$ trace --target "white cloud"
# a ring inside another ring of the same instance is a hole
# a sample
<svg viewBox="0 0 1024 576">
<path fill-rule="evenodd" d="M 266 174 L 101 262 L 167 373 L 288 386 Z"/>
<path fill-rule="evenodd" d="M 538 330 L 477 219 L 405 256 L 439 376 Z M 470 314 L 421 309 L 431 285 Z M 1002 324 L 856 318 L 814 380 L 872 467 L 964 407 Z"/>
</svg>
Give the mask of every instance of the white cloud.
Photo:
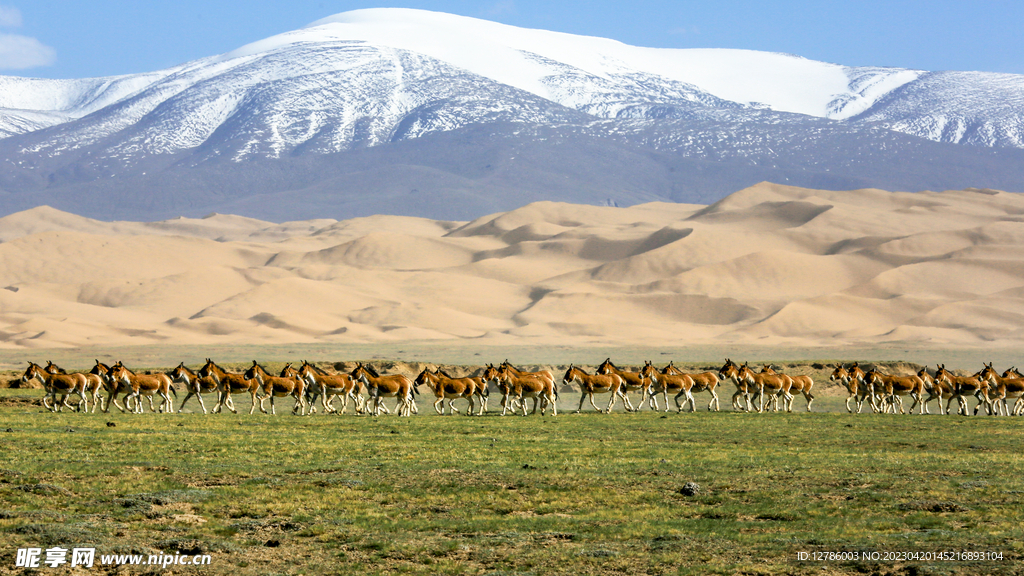
<svg viewBox="0 0 1024 576">
<path fill-rule="evenodd" d="M 0 70 L 23 69 L 51 65 L 56 61 L 56 51 L 51 47 L 45 45 L 34 38 L 21 35 L 0 33 Z M 15 28 L 23 25 L 21 12 L 15 7 L 0 5 L 0 28 Z"/>
<path fill-rule="evenodd" d="M 1 5 L 0 6 L 0 27 L 20 27 L 22 24 L 22 17 L 20 12 L 17 8 Z"/>
<path fill-rule="evenodd" d="M 54 64 L 56 60 L 56 51 L 52 48 L 41 43 L 34 38 L 11 34 L 0 34 L 0 69 L 23 69 Z"/>
</svg>

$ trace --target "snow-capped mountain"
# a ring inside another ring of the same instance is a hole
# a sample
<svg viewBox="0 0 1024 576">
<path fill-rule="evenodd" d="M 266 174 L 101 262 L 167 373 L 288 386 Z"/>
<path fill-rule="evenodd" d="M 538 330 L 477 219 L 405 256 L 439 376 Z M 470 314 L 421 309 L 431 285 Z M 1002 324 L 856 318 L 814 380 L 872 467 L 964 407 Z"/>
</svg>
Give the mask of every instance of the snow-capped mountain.
<svg viewBox="0 0 1024 576">
<path fill-rule="evenodd" d="M 938 72 L 923 74 L 915 81 L 901 86 L 882 97 L 869 109 L 855 117 L 856 122 L 882 122 L 889 129 L 941 142 L 962 143 L 983 146 L 1024 148 L 1024 76 L 1018 75 L 975 72 Z"/>
<path fill-rule="evenodd" d="M 634 47 L 606 39 L 524 29 L 471 18 L 409 9 L 376 9 L 345 12 L 229 52 L 146 74 L 82 80 L 48 80 L 0 77 L 0 190 L 0 211 L 73 195 L 84 209 L 96 211 L 111 188 L 143 187 L 162 210 L 200 210 L 243 195 L 223 173 L 254 170 L 253 162 L 275 160 L 294 166 L 294 158 L 342 155 L 446 133 L 487 134 L 507 141 L 499 149 L 537 146 L 525 140 L 546 133 L 588 148 L 644 150 L 670 164 L 678 157 L 696 161 L 737 162 L 750 174 L 801 178 L 801 172 L 839 182 L 923 188 L 943 179 L 863 177 L 853 173 L 881 173 L 867 163 L 879 149 L 896 159 L 910 153 L 909 175 L 931 172 L 929 157 L 957 166 L 958 179 L 987 174 L 990 180 L 969 185 L 1024 189 L 1024 181 L 1013 167 L 1024 147 L 1024 76 L 841 66 L 783 54 L 735 50 L 683 50 Z M 609 201 L 687 197 L 633 190 Z M 161 196 L 175 185 L 193 192 L 183 205 Z M 274 194 L 295 189 L 296 184 L 282 182 L 250 194 Z M 218 184 L 210 183 L 210 171 L 185 172 L 217 162 Z M 861 151 L 853 158 L 829 147 L 841 142 Z M 383 150 L 361 156 L 366 162 L 398 157 Z M 457 161 L 447 160 L 430 168 L 454 175 Z M 538 175 L 516 176 L 509 171 L 506 178 L 535 186 Z M 117 211 L 133 204 L 122 196 L 110 206 Z M 580 184 L 558 173 L 562 188 Z M 662 187 L 682 187 L 673 175 Z M 398 148 L 422 155 L 421 145 Z M 972 145 L 931 147 L 923 142 Z M 567 167 L 543 167 L 548 176 Z M 577 163 L 602 163 L 589 155 Z M 993 162 L 1009 169 L 993 173 Z"/>
</svg>

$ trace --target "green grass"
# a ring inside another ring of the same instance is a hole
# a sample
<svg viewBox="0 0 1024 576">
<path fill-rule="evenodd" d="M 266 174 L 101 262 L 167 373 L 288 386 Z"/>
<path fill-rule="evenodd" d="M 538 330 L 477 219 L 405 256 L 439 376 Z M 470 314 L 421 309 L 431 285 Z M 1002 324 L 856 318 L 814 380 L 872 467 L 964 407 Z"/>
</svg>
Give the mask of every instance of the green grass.
<svg viewBox="0 0 1024 576">
<path fill-rule="evenodd" d="M 13 567 L 17 547 L 85 544 L 106 552 L 199 551 L 212 555 L 211 573 L 520 574 L 739 574 L 970 574 L 1019 573 L 1024 544 L 1024 460 L 1020 448 L 1022 420 L 1016 418 L 912 416 L 830 413 L 759 414 L 719 413 L 563 414 L 553 417 L 438 417 L 422 400 L 420 417 L 291 416 L 290 403 L 274 417 L 261 415 L 51 414 L 20 404 L 0 407 L 0 572 Z M 797 561 L 798 551 L 962 551 L 1002 552 L 1002 562 Z M 691 480 L 701 487 L 694 497 L 679 492 Z"/>
</svg>

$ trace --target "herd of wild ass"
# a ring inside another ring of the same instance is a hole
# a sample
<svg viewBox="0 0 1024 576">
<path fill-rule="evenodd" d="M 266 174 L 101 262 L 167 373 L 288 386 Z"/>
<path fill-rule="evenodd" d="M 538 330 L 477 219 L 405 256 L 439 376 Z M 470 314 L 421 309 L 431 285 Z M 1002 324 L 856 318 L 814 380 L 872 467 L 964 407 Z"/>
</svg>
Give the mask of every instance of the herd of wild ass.
<svg viewBox="0 0 1024 576">
<path fill-rule="evenodd" d="M 389 413 L 382 400 L 395 397 L 395 412 L 406 417 L 417 412 L 416 397 L 424 386 L 435 399 L 433 408 L 442 415 L 447 399 L 449 414 L 459 411 L 453 406 L 454 399 L 468 400 L 468 415 L 485 413 L 491 384 L 501 392 L 501 415 L 511 411 L 527 415 L 527 399 L 533 399 L 533 413 L 540 406 L 542 416 L 549 406 L 553 415 L 557 415 L 558 388 L 552 371 L 523 372 L 506 361 L 497 366 L 487 365 L 479 376 L 455 378 L 443 370 L 426 368 L 413 380 L 402 374 L 380 375 L 372 366 L 360 363 L 349 373 L 330 373 L 306 361 L 297 369 L 288 364 L 278 376 L 271 375 L 256 361 L 243 373 L 228 372 L 209 359 L 196 372 L 181 364 L 167 373 L 138 374 L 119 362 L 111 366 L 98 362 L 89 373 L 67 373 L 49 361 L 45 367 L 31 362 L 20 380 L 26 383 L 37 379 L 46 391 L 42 404 L 52 411 L 71 408 L 109 411 L 111 404 L 124 411 L 143 412 L 142 397 L 148 398 L 150 410 L 154 411 L 153 397 L 160 395 L 159 411 L 172 413 L 176 382 L 189 392 L 179 406 L 178 413 L 194 395 L 204 413 L 208 413 L 202 395 L 215 392 L 217 400 L 212 411 L 235 410 L 231 394 L 248 394 L 252 399 L 251 415 L 257 407 L 266 414 L 265 401 L 270 400 L 270 414 L 275 414 L 274 398 L 290 396 L 295 399 L 293 413 L 314 414 L 318 398 L 325 412 L 344 413 L 351 399 L 357 413 Z M 593 374 L 571 364 L 563 375 L 562 385 L 575 385 L 581 392 L 577 414 L 587 399 L 598 412 L 609 412 L 619 398 L 627 411 L 640 411 L 647 402 L 653 410 L 659 410 L 658 396 L 662 398 L 665 412 L 669 410 L 668 398 L 671 393 L 678 412 L 688 403 L 691 412 L 696 410 L 695 393 L 708 392 L 711 398 L 707 410 L 719 410 L 719 387 L 731 383 L 735 389 L 732 398 L 733 410 L 778 410 L 781 398 L 784 410 L 792 412 L 795 396 L 802 394 L 810 412 L 814 382 L 809 376 L 789 376 L 765 365 L 758 371 L 728 359 L 718 371 L 685 374 L 671 363 L 658 370 L 649 360 L 637 372 L 620 370 L 607 358 Z M 874 412 L 904 412 L 903 396 L 914 399 L 909 411 L 928 412 L 928 403 L 937 400 L 940 414 L 948 414 L 951 403 L 957 399 L 959 414 L 968 415 L 967 396 L 977 398 L 974 415 L 983 407 L 991 415 L 1018 415 L 1024 412 L 1024 378 L 1014 367 L 999 375 L 990 363 L 973 376 L 957 376 L 939 365 L 934 373 L 922 368 L 916 375 L 898 376 L 885 374 L 874 368 L 865 371 L 856 363 L 834 369 L 829 380 L 847 389 L 846 410 L 860 413 L 866 400 Z M 606 408 L 599 408 L 594 399 L 597 394 L 611 395 Z M 640 402 L 634 406 L 628 395 L 639 392 Z M 69 398 L 77 395 L 80 401 L 74 406 L 68 403 Z M 334 399 L 340 398 L 340 408 L 334 407 Z M 1011 409 L 1007 400 L 1015 399 Z M 124 405 L 117 401 L 123 395 Z"/>
</svg>

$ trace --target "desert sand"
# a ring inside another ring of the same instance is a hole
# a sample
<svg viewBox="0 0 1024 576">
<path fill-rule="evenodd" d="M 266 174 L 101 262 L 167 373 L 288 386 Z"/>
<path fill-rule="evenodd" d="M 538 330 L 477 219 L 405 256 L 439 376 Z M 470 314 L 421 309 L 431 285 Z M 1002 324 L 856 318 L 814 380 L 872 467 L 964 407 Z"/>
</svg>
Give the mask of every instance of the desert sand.
<svg viewBox="0 0 1024 576">
<path fill-rule="evenodd" d="M 42 207 L 0 218 L 0 348 L 15 350 L 96 346 L 402 342 L 409 341 L 525 345 L 637 346 L 740 345 L 800 347 L 874 346 L 890 343 L 918 348 L 1019 347 L 1024 341 L 1024 195 L 987 190 L 899 193 L 877 190 L 819 191 L 765 183 L 738 192 L 710 206 L 655 203 L 622 208 L 540 202 L 466 223 L 386 216 L 337 221 L 328 219 L 280 224 L 226 215 L 148 223 L 97 221 Z"/>
</svg>

